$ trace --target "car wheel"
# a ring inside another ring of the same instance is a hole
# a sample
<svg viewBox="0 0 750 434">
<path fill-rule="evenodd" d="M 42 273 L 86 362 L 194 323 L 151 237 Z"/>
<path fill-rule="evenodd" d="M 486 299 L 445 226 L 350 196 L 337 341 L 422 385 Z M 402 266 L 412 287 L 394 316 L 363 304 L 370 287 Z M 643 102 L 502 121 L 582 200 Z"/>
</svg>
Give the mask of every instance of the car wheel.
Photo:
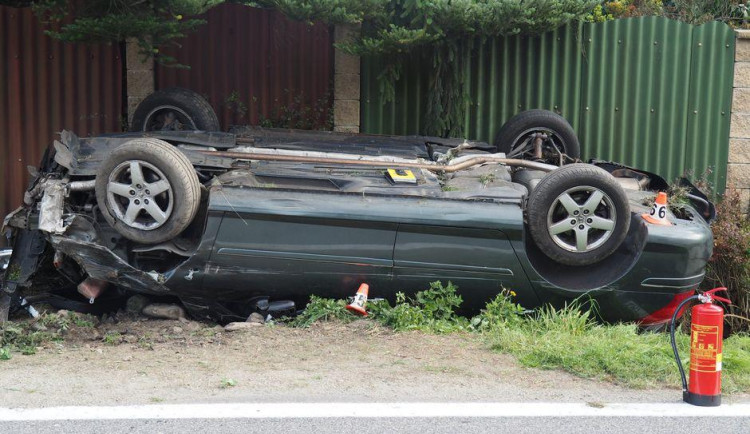
<svg viewBox="0 0 750 434">
<path fill-rule="evenodd" d="M 603 169 L 587 164 L 571 164 L 551 172 L 541 179 L 536 187 L 530 194 L 527 206 L 527 220 L 532 238 L 543 253 L 555 261 L 563 264 L 577 266 L 588 265 L 601 261 L 609 256 L 618 248 L 625 238 L 629 229 L 631 214 L 626 194 L 615 178 Z"/>
<path fill-rule="evenodd" d="M 580 159 L 580 145 L 577 135 L 566 119 L 556 113 L 545 110 L 534 109 L 522 112 L 512 118 L 502 126 L 495 139 L 494 145 L 499 152 L 504 152 L 508 158 L 531 159 L 546 162 L 550 164 L 561 165 L 561 153 L 573 159 Z"/>
<path fill-rule="evenodd" d="M 155 139 L 142 138 L 127 142 L 116 148 L 100 167 L 97 173 L 95 187 L 98 206 L 107 221 L 121 234 L 128 239 L 142 243 L 153 244 L 169 240 L 177 236 L 190 224 L 196 213 L 200 202 L 200 184 L 194 169 L 187 157 L 169 143 Z"/>
<path fill-rule="evenodd" d="M 131 131 L 170 131 L 189 130 L 220 131 L 220 125 L 217 117 L 212 107 L 205 98 L 193 91 L 181 88 L 170 88 L 152 93 L 137 106 L 130 127 Z"/>
</svg>

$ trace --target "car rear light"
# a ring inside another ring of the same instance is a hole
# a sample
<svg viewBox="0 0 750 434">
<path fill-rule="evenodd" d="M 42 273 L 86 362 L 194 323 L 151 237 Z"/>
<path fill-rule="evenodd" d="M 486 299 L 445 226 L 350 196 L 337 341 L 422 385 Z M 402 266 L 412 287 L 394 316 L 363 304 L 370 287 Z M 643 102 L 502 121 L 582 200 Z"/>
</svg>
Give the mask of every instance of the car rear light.
<svg viewBox="0 0 750 434">
<path fill-rule="evenodd" d="M 670 302 L 664 307 L 650 314 L 639 321 L 639 324 L 645 326 L 651 326 L 665 324 L 670 322 L 673 314 L 678 305 L 684 300 L 691 296 L 695 293 L 695 289 L 690 291 L 676 294 Z M 678 314 L 677 318 L 681 317 L 687 307 L 685 305 Z"/>
</svg>

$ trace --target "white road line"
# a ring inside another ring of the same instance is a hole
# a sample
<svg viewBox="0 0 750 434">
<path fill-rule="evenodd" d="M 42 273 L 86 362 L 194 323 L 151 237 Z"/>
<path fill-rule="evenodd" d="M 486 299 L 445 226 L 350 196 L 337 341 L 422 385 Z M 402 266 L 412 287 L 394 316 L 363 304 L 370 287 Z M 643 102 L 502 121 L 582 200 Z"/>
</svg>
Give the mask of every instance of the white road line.
<svg viewBox="0 0 750 434">
<path fill-rule="evenodd" d="M 582 403 L 255 403 L 241 404 L 198 404 L 90 407 L 80 406 L 21 409 L 0 408 L 0 422 L 15 421 L 86 420 L 137 419 L 215 419 L 272 418 L 277 419 L 300 418 L 425 418 L 448 417 L 476 418 L 499 417 L 721 417 L 750 417 L 750 404 L 727 404 L 714 408 L 697 407 L 682 403 L 615 403 L 593 406 Z"/>
</svg>

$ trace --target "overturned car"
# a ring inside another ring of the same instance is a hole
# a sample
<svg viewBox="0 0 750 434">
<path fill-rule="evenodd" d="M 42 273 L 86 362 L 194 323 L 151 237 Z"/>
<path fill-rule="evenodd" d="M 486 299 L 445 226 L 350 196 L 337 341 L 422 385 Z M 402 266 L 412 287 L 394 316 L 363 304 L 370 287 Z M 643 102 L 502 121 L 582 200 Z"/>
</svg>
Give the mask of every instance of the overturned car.
<svg viewBox="0 0 750 434">
<path fill-rule="evenodd" d="M 437 280 L 454 282 L 463 297 L 466 312 L 476 311 L 505 287 L 514 290 L 520 304 L 530 309 L 548 303 L 559 305 L 585 295 L 596 301 L 601 319 L 656 325 L 667 322 L 678 303 L 699 287 L 711 252 L 712 236 L 708 225 L 714 208 L 697 189 L 691 189 L 690 202 L 678 215 L 668 212 L 669 225 L 653 225 L 642 218 L 655 191 L 667 189 L 666 181 L 653 174 L 606 162 L 562 164 L 568 156 L 544 158 L 544 135 L 524 141 L 530 154 L 515 152 L 514 159 L 485 143 L 421 137 L 393 137 L 255 129 L 240 135 L 194 131 L 140 132 L 81 139 L 65 131 L 46 156 L 26 192 L 23 205 L 5 218 L 3 230 L 14 248 L 2 253 L 5 260 L 2 292 L 6 312 L 40 302 L 89 312 L 134 293 L 178 298 L 194 318 L 225 322 L 244 319 L 253 312 L 266 313 L 275 306 L 302 306 L 311 294 L 341 298 L 351 295 L 362 281 L 370 285 L 372 296 L 394 299 L 396 291 L 414 292 Z"/>
</svg>

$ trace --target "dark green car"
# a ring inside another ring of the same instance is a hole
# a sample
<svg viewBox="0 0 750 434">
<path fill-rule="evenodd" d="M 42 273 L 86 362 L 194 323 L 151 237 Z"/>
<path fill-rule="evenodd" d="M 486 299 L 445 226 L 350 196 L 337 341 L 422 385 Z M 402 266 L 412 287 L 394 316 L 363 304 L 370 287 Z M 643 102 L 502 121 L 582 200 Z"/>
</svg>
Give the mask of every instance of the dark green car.
<svg viewBox="0 0 750 434">
<path fill-rule="evenodd" d="M 656 325 L 667 322 L 679 301 L 691 294 L 702 281 L 713 243 L 709 224 L 714 208 L 694 187 L 688 197 L 691 202 L 676 215 L 669 211 L 660 225 L 643 220 L 656 191 L 668 188 L 659 176 L 611 163 L 553 165 L 518 154 L 511 157 L 484 143 L 420 137 L 393 137 L 257 130 L 241 136 L 223 133 L 182 132 L 136 133 L 81 139 L 65 132 L 40 167 L 25 197 L 25 204 L 4 220 L 14 250 L 4 252 L 7 267 L 2 285 L 6 308 L 42 301 L 72 308 L 94 308 L 126 292 L 178 297 L 192 316 L 222 321 L 243 320 L 252 312 L 265 311 L 277 304 L 303 306 L 311 294 L 341 298 L 353 295 L 360 283 L 369 283 L 371 296 L 393 299 L 397 291 L 414 292 L 437 280 L 453 282 L 459 289 L 467 312 L 476 311 L 504 288 L 514 290 L 521 305 L 531 309 L 549 302 L 557 306 L 586 294 L 597 301 L 602 319 Z"/>
</svg>

